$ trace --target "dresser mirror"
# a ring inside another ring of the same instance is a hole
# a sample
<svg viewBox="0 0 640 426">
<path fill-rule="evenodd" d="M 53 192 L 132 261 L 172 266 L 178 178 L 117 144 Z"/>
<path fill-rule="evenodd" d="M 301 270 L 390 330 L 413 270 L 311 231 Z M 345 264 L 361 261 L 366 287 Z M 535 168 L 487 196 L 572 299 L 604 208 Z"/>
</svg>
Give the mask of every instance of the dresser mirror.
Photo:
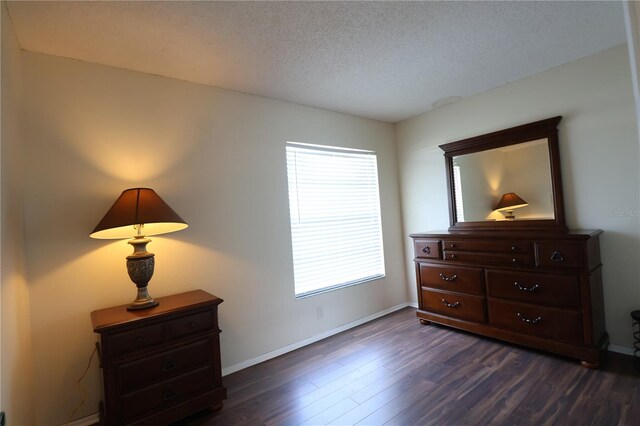
<svg viewBox="0 0 640 426">
<path fill-rule="evenodd" d="M 451 230 L 566 230 L 564 214 L 558 143 L 557 126 L 562 117 L 558 116 L 549 119 L 441 145 L 446 161 Z"/>
</svg>

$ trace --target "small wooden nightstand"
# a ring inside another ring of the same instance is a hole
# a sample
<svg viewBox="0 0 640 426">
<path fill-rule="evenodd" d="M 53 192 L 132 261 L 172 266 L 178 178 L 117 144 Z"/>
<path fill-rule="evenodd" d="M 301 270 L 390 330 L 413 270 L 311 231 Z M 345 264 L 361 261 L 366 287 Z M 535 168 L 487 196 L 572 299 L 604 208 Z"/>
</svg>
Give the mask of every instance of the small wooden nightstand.
<svg viewBox="0 0 640 426">
<path fill-rule="evenodd" d="M 101 408 L 101 424 L 111 425 L 148 424 L 158 425 L 169 423 L 206 408 L 220 409 L 226 396 L 226 390 L 222 384 L 217 307 L 223 300 L 202 290 L 189 292 L 160 298 L 158 307 L 135 311 L 127 311 L 127 305 L 98 310 L 90 313 L 94 330 L 99 336 L 98 345 L 101 363 L 104 398 Z"/>
</svg>

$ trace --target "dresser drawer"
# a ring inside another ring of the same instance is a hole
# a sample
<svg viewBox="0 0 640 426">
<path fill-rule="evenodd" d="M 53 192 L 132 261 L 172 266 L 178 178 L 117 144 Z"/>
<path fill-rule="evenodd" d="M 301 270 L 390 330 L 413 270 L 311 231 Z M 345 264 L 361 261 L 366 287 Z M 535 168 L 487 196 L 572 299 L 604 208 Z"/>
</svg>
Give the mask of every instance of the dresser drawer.
<svg viewBox="0 0 640 426">
<path fill-rule="evenodd" d="M 485 317 L 484 298 L 477 296 L 428 289 L 422 288 L 422 309 L 435 313 L 475 322 L 486 322 Z"/>
<path fill-rule="evenodd" d="M 177 339 L 205 331 L 210 331 L 214 326 L 214 313 L 210 310 L 209 310 L 195 314 L 179 317 L 166 322 L 168 340 L 172 340 Z M 217 323 L 216 325 L 216 332 L 217 330 Z"/>
<path fill-rule="evenodd" d="M 582 246 L 578 244 L 563 242 L 538 242 L 536 244 L 538 264 L 539 266 L 561 268 L 580 268 L 582 265 Z"/>
<path fill-rule="evenodd" d="M 551 308 L 547 308 L 489 299 L 488 304 L 490 324 L 499 327 L 543 338 L 574 344 L 581 344 L 581 324 L 578 312 Z"/>
<path fill-rule="evenodd" d="M 143 359 L 137 361 L 124 364 L 118 369 L 118 376 L 120 381 L 121 389 L 123 393 L 174 377 L 194 369 L 200 367 L 212 364 L 213 350 L 214 352 L 212 338 L 186 345 L 177 349 L 168 351 Z"/>
<path fill-rule="evenodd" d="M 152 347 L 163 343 L 165 336 L 165 324 L 157 323 L 144 326 L 141 326 L 129 331 L 114 334 L 109 336 L 104 336 L 109 341 L 103 343 L 110 348 L 110 357 L 116 357 Z"/>
<path fill-rule="evenodd" d="M 125 395 L 121 399 L 121 403 L 123 422 L 126 423 L 145 415 L 154 413 L 171 407 L 176 404 L 187 400 L 193 396 L 214 388 L 214 376 L 212 367 L 208 366 L 193 371 L 174 378 Z"/>
<path fill-rule="evenodd" d="M 482 284 L 482 270 L 479 268 L 457 267 L 447 267 L 437 266 L 421 263 L 419 265 L 421 286 L 458 292 L 484 295 Z"/>
<path fill-rule="evenodd" d="M 514 300 L 528 303 L 562 307 L 577 307 L 580 303 L 577 277 L 572 276 L 502 271 L 487 269 L 486 273 L 487 293 L 488 297 Z"/>
<path fill-rule="evenodd" d="M 443 240 L 442 244 L 444 249 L 459 251 L 491 252 L 506 253 L 532 253 L 532 246 L 530 242 L 518 241 L 495 241 L 473 240 Z"/>
<path fill-rule="evenodd" d="M 438 240 L 434 240 L 414 239 L 414 250 L 416 258 L 429 258 L 440 259 L 440 246 Z"/>
<path fill-rule="evenodd" d="M 511 254 L 491 253 L 467 252 L 444 250 L 444 259 L 448 261 L 465 262 L 482 264 L 505 265 L 529 266 L 533 265 L 533 258 L 531 254 Z"/>
</svg>

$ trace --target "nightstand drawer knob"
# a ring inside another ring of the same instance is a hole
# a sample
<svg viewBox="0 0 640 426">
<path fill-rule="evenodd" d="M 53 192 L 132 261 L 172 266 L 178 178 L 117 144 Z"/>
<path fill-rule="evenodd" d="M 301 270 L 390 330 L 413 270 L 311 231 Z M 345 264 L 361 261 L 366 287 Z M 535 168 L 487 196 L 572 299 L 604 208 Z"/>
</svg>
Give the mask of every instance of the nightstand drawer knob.
<svg viewBox="0 0 640 426">
<path fill-rule="evenodd" d="M 431 250 L 430 251 L 430 247 L 426 246 L 422 248 L 422 252 L 426 254 L 430 254 Z"/>
<path fill-rule="evenodd" d="M 172 370 L 176 368 L 177 365 L 175 361 L 171 358 L 167 358 L 164 362 L 162 368 L 162 372 L 167 372 Z"/>
<path fill-rule="evenodd" d="M 451 276 L 447 276 L 442 273 L 439 274 L 439 275 L 442 280 L 447 281 L 449 282 L 454 281 L 457 279 L 457 275 L 455 274 Z"/>
<path fill-rule="evenodd" d="M 176 397 L 177 396 L 177 392 L 174 389 L 170 388 L 166 388 L 163 394 L 163 401 L 168 401 Z"/>
</svg>

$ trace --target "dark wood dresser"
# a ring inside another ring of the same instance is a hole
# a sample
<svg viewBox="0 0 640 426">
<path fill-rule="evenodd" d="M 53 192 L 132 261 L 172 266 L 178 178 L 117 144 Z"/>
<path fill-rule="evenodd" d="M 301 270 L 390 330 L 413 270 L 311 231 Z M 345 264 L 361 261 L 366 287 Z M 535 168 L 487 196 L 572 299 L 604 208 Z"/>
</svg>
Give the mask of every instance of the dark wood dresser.
<svg viewBox="0 0 640 426">
<path fill-rule="evenodd" d="M 100 355 L 104 396 L 101 406 L 101 423 L 109 425 L 156 425 L 167 424 L 193 413 L 210 407 L 220 409 L 227 393 L 222 384 L 218 320 L 217 315 L 218 306 L 223 300 L 202 290 L 158 298 L 159 305 L 153 308 L 129 312 L 126 305 L 94 311 L 90 314 L 94 330 L 99 336 L 98 346 Z"/>
<path fill-rule="evenodd" d="M 498 232 L 443 232 L 413 234 L 419 308 L 417 314 L 423 323 L 434 322 L 523 345 L 579 359 L 586 367 L 597 367 L 608 344 L 608 336 L 605 330 L 599 242 L 600 231 L 502 233 Z"/>
</svg>

